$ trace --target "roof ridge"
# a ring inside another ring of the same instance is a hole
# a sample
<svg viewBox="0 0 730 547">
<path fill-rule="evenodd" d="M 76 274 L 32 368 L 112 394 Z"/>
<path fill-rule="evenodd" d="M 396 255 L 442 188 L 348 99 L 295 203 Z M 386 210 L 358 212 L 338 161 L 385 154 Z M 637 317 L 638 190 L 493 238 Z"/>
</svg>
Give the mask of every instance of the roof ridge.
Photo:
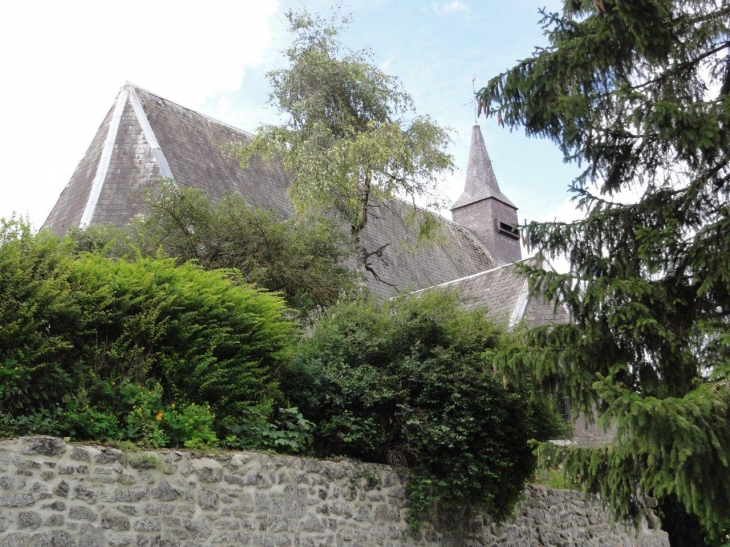
<svg viewBox="0 0 730 547">
<path fill-rule="evenodd" d="M 461 282 L 467 280 L 471 279 L 505 268 L 505 267 L 512 266 L 518 262 L 521 262 L 528 259 L 524 259 L 519 261 L 503 264 L 499 266 L 460 278 L 452 280 L 439 284 L 424 288 L 414 292 L 414 294 L 420 292 L 430 290 L 436 288 L 443 287 Z"/>
</svg>

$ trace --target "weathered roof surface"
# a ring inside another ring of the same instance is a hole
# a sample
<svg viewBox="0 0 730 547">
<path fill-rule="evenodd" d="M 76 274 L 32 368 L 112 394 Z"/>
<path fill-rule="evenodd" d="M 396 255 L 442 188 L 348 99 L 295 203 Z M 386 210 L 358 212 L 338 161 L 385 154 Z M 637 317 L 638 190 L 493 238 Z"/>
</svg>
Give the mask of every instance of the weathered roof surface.
<svg viewBox="0 0 730 547">
<path fill-rule="evenodd" d="M 451 210 L 479 201 L 490 198 L 496 199 L 506 204 L 516 208 L 512 202 L 501 192 L 493 169 L 479 125 L 474 125 L 472 130 L 470 150 L 464 191 L 454 204 Z"/>
<path fill-rule="evenodd" d="M 85 154 L 46 220 L 43 227 L 52 229 L 59 234 L 65 233 L 69 228 L 79 225 L 89 194 L 91 187 L 99 162 L 102 149 L 114 108 L 112 107 L 105 118 Z"/>
<path fill-rule="evenodd" d="M 464 306 L 469 309 L 477 307 L 486 307 L 490 314 L 506 321 L 510 319 L 525 285 L 525 278 L 515 273 L 514 264 L 509 264 L 478 273 L 474 275 L 442 284 L 441 287 L 450 287 L 456 290 Z"/>
<path fill-rule="evenodd" d="M 79 224 L 86 213 L 90 224 L 107 223 L 123 225 L 142 212 L 143 191 L 165 175 L 171 175 L 179 184 L 198 188 L 215 202 L 229 193 L 240 193 L 251 206 L 277 210 L 285 218 L 293 211 L 286 192 L 290 180 L 280 165 L 254 160 L 247 169 L 241 169 L 237 160 L 227 154 L 230 144 L 247 138 L 248 133 L 171 102 L 128 83 L 121 91 L 115 108 L 111 109 L 88 150 L 43 226 L 61 234 Z M 471 231 L 438 216 L 440 230 L 436 242 L 416 248 L 418 227 L 408 222 L 413 208 L 404 202 L 395 200 L 374 209 L 362 238 L 370 250 L 390 243 L 374 266 L 381 278 L 402 290 L 417 290 L 493 268 L 498 264 Z M 385 297 L 393 295 L 396 289 L 367 276 L 367 282 L 375 294 Z M 101 185 L 97 200 L 92 190 L 95 181 Z"/>
<path fill-rule="evenodd" d="M 532 326 L 554 323 L 567 323 L 570 317 L 562 306 L 555 307 L 552 303 L 546 302 L 541 295 L 531 295 L 524 275 L 517 270 L 516 263 L 504 265 L 463 278 L 438 285 L 438 287 L 450 287 L 457 291 L 460 300 L 466 309 L 473 309 L 479 307 L 486 308 L 488 313 L 496 319 L 513 325 L 523 320 Z"/>
</svg>

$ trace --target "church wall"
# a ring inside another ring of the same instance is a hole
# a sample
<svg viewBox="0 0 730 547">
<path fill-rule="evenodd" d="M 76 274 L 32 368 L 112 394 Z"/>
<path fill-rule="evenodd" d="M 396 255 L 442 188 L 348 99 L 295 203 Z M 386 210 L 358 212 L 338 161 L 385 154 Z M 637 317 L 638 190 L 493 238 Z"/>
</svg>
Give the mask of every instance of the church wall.
<svg viewBox="0 0 730 547">
<path fill-rule="evenodd" d="M 53 437 L 30 437 L 0 442 L 0 547 L 176 547 L 254 545 L 278 547 L 350 546 L 354 547 L 437 546 L 521 546 L 530 545 L 660 547 L 669 545 L 664 533 L 635 535 L 609 523 L 602 505 L 577 493 L 529 486 L 512 522 L 497 526 L 488 516 L 478 515 L 462 522 L 447 521 L 423 522 L 415 535 L 408 529 L 404 479 L 389 466 L 343 461 L 329 461 L 255 453 L 224 453 L 206 454 L 172 450 L 125 453 L 116 449 L 66 443 Z"/>
</svg>

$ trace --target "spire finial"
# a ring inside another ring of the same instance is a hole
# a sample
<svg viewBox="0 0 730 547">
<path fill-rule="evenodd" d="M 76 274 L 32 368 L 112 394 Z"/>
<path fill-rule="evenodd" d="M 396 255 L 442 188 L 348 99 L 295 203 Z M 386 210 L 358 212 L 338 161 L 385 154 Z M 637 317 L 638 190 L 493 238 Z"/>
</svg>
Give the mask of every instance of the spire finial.
<svg viewBox="0 0 730 547">
<path fill-rule="evenodd" d="M 474 123 L 477 124 L 478 122 L 478 111 L 477 109 L 478 105 L 476 100 L 475 81 L 476 76 L 473 76 L 472 79 L 472 101 L 471 101 L 474 114 Z"/>
</svg>

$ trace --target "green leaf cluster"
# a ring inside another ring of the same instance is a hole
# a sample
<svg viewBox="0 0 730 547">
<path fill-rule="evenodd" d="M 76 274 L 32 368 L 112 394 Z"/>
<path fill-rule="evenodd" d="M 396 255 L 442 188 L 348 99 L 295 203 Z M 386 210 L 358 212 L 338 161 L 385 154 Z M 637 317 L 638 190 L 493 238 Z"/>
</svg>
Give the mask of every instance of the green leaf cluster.
<svg viewBox="0 0 730 547">
<path fill-rule="evenodd" d="M 193 263 L 176 264 L 174 259 L 140 258 L 133 262 L 87 253 L 76 254 L 72 240 L 59 239 L 44 231 L 34 236 L 26 223 L 11 220 L 0 224 L 0 332 L 0 416 L 5 435 L 41 432 L 70 435 L 77 438 L 128 439 L 154 445 L 214 442 L 213 416 L 217 417 L 218 433 L 225 423 L 240 419 L 248 408 L 257 408 L 266 415 L 280 396 L 278 381 L 280 368 L 289 351 L 294 330 L 281 297 L 243 283 L 233 270 L 206 271 Z"/>
<path fill-rule="evenodd" d="M 313 439 L 314 423 L 306 419 L 296 407 L 279 408 L 274 416 L 267 416 L 254 409 L 249 409 L 246 413 L 244 422 L 226 426 L 231 435 L 226 438 L 226 444 L 229 448 L 244 449 L 262 449 L 282 453 L 299 454 L 309 452 Z"/>
<path fill-rule="evenodd" d="M 454 294 L 434 292 L 382 302 L 360 300 L 334 305 L 314 328 L 310 336 L 302 340 L 283 383 L 284 391 L 305 417 L 317 423 L 313 444 L 315 453 L 322 456 L 342 455 L 366 461 L 389 463 L 408 469 L 412 523 L 432 511 L 437 503 L 441 512 L 462 511 L 469 505 L 486 510 L 500 520 L 509 515 L 535 468 L 535 457 L 527 442 L 533 438 L 546 440 L 559 432 L 559 423 L 548 406 L 530 399 L 524 392 L 505 388 L 493 367 L 493 358 L 508 336 L 503 329 L 487 318 L 483 310 L 463 311 Z"/>
<path fill-rule="evenodd" d="M 296 216 L 283 221 L 275 212 L 250 208 L 239 194 L 230 194 L 214 205 L 198 189 L 178 187 L 173 180 L 163 180 L 156 191 L 145 198 L 146 215 L 136 217 L 129 227 L 93 226 L 83 230 L 71 230 L 80 251 L 96 251 L 111 257 L 124 257 L 134 260 L 139 256 L 155 258 L 159 255 L 175 258 L 178 265 L 191 260 L 205 269 L 234 269 L 240 272 L 245 282 L 258 285 L 270 291 L 281 292 L 289 306 L 303 316 L 334 303 L 341 295 L 353 288 L 353 272 L 345 266 L 349 253 L 349 243 L 341 228 L 325 217 Z"/>
<path fill-rule="evenodd" d="M 360 236 L 374 207 L 393 196 L 434 199 L 434 189 L 440 174 L 452 169 L 452 158 L 444 150 L 450 141 L 447 132 L 426 116 L 416 116 L 410 97 L 397 79 L 386 74 L 375 65 L 370 50 L 350 51 L 337 40 L 343 27 L 304 10 L 287 14 L 294 43 L 284 52 L 289 67 L 268 73 L 272 89 L 270 101 L 286 118 L 282 125 L 262 125 L 254 137 L 234 147 L 245 166 L 255 156 L 280 160 L 292 176 L 291 198 L 300 211 L 334 212 L 349 228 L 359 265 L 377 277 L 369 261 L 382 245 L 396 243 L 387 241 L 375 242 L 376 248 L 367 248 Z M 343 18 L 342 26 L 348 25 L 349 19 Z"/>
<path fill-rule="evenodd" d="M 710 0 L 565 0 L 563 13 L 542 13 L 549 45 L 492 80 L 477 94 L 483 109 L 511 127 L 524 127 L 528 134 L 548 138 L 557 143 L 567 159 L 585 167 L 570 189 L 586 217 L 573 223 L 532 223 L 524 228 L 531 245 L 543 255 L 567 255 L 572 266 L 566 275 L 525 266 L 532 288 L 569 307 L 573 324 L 533 330 L 504 354 L 503 364 L 516 380 L 529 370 L 539 388 L 557 390 L 585 412 L 595 406 L 619 431 L 613 447 L 575 450 L 557 449 L 583 486 L 610 501 L 618 516 L 638 521 L 646 512 L 643 496 L 654 496 L 676 518 L 678 507 L 696 518 L 708 542 L 719 543 L 730 526 L 730 431 L 727 424 L 730 401 L 730 238 L 730 5 Z"/>
</svg>

